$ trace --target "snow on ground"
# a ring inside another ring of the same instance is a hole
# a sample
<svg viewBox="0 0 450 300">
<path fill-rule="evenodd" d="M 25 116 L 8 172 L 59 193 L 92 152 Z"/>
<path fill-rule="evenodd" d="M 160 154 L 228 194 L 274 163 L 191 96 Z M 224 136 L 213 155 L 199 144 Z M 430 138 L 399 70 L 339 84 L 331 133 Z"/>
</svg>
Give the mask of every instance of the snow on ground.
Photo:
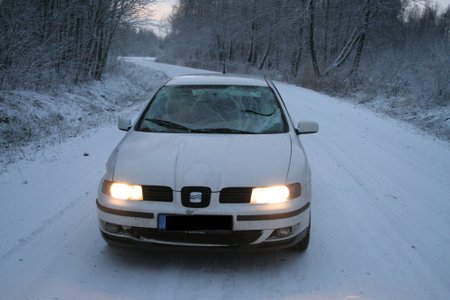
<svg viewBox="0 0 450 300">
<path fill-rule="evenodd" d="M 151 57 L 146 58 L 144 57 L 128 57 L 124 59 L 125 61 L 140 66 L 147 67 L 164 73 L 170 78 L 181 75 L 197 74 L 202 73 L 215 73 L 215 72 L 185 67 L 160 63 L 155 63 L 155 59 Z"/>
<path fill-rule="evenodd" d="M 343 98 L 349 102 L 358 103 L 358 105 L 362 105 L 372 110 L 386 115 L 398 120 L 402 120 L 417 127 L 431 135 L 450 142 L 450 99 L 440 101 L 438 104 L 431 100 L 423 100 L 413 99 L 403 96 L 401 97 L 375 96 L 368 94 L 358 93 L 352 98 Z"/>
<path fill-rule="evenodd" d="M 113 71 L 107 74 L 102 82 L 91 82 L 75 86 L 61 85 L 47 91 L 0 91 L 0 172 L 4 170 L 5 165 L 18 159 L 27 157 L 32 149 L 39 149 L 47 145 L 61 142 L 70 137 L 76 136 L 102 124 L 116 122 L 118 112 L 133 111 L 140 108 L 154 90 L 163 84 L 167 79 L 164 73 L 122 62 L 116 65 Z"/>
<path fill-rule="evenodd" d="M 348 103 L 291 85 L 276 83 L 294 120 L 317 120 L 322 128 L 319 134 L 301 137 L 309 156 L 313 171 L 312 238 L 309 250 L 303 254 L 292 251 L 266 252 L 227 252 L 171 250 L 147 251 L 107 247 L 98 233 L 95 202 L 96 190 L 108 155 L 124 134 L 109 124 L 91 131 L 85 136 L 73 138 L 37 153 L 32 160 L 22 160 L 8 166 L 7 171 L 0 175 L 0 224 L 2 240 L 0 247 L 0 294 L 2 299 L 173 299 L 447 299 L 450 294 L 450 175 L 450 145 L 419 133 L 413 128 Z M 135 58 L 131 62 L 167 72 L 171 76 L 178 73 L 191 73 L 195 70 L 161 64 Z"/>
</svg>

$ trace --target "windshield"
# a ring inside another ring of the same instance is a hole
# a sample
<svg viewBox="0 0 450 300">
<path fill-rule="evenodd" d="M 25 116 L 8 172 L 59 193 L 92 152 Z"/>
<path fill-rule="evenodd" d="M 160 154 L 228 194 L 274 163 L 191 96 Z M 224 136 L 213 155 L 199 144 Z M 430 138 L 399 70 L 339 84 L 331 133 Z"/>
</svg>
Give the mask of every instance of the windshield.
<svg viewBox="0 0 450 300">
<path fill-rule="evenodd" d="M 229 133 L 278 133 L 287 132 L 288 128 L 278 101 L 269 87 L 251 86 L 209 86 L 166 86 L 159 90 L 136 126 L 137 131 L 168 132 Z"/>
</svg>

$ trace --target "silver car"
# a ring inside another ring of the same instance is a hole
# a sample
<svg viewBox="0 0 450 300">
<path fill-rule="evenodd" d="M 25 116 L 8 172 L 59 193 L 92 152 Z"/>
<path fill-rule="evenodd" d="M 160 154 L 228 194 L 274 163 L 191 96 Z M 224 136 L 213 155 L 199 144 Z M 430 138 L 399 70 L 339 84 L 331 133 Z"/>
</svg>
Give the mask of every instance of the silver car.
<svg viewBox="0 0 450 300">
<path fill-rule="evenodd" d="M 128 132 L 112 153 L 107 163 L 107 170 L 100 183 L 97 200 L 98 213 L 101 235 L 110 244 L 146 246 L 187 246 L 219 248 L 245 248 L 249 247 L 274 248 L 295 246 L 300 250 L 306 250 L 309 242 L 311 221 L 311 183 L 310 168 L 299 135 L 318 132 L 318 125 L 314 122 L 302 122 L 294 126 L 283 101 L 274 84 L 267 79 L 232 75 L 208 74 L 175 77 L 166 83 L 155 95 L 134 123 L 129 120 L 119 119 L 119 128 Z"/>
</svg>

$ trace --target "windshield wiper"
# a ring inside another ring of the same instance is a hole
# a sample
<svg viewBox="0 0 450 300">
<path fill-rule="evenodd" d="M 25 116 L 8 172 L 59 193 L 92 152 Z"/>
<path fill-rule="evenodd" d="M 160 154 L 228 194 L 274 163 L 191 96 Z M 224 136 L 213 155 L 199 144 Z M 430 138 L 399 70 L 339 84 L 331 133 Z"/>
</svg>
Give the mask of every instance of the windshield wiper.
<svg viewBox="0 0 450 300">
<path fill-rule="evenodd" d="M 199 133 L 226 133 L 245 134 L 254 134 L 254 132 L 246 131 L 237 129 L 227 128 L 208 128 L 204 129 L 196 129 L 192 130 L 192 132 Z"/>
<path fill-rule="evenodd" d="M 276 112 L 274 111 L 271 113 L 267 114 L 252 110 L 248 109 L 245 110 L 241 110 L 241 112 L 255 114 L 255 115 L 264 116 L 268 117 L 273 115 Z"/>
<path fill-rule="evenodd" d="M 158 125 L 169 129 L 178 130 L 195 133 L 225 133 L 246 134 L 254 134 L 254 132 L 246 131 L 237 129 L 229 128 L 214 128 L 196 129 L 192 129 L 176 123 L 166 120 L 157 119 L 149 118 L 144 119 Z"/>
<path fill-rule="evenodd" d="M 167 120 L 155 119 L 151 118 L 147 118 L 144 120 L 149 121 L 158 125 L 169 129 L 178 130 L 189 132 L 190 132 L 193 130 L 189 128 L 179 124 Z"/>
</svg>

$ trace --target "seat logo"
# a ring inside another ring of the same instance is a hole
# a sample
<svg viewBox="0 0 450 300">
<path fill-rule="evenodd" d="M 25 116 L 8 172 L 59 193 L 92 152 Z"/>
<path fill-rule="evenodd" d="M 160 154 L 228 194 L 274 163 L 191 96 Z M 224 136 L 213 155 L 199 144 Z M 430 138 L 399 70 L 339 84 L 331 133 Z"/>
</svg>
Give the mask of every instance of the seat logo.
<svg viewBox="0 0 450 300">
<path fill-rule="evenodd" d="M 199 187 L 193 186 L 191 187 L 183 187 L 181 191 L 181 197 L 182 205 L 186 207 L 199 208 L 207 207 L 210 204 L 211 192 L 210 188 L 206 187 Z"/>
<path fill-rule="evenodd" d="M 190 201 L 190 203 L 194 203 L 197 204 L 202 202 L 202 193 L 200 192 L 191 192 L 189 197 Z"/>
</svg>

